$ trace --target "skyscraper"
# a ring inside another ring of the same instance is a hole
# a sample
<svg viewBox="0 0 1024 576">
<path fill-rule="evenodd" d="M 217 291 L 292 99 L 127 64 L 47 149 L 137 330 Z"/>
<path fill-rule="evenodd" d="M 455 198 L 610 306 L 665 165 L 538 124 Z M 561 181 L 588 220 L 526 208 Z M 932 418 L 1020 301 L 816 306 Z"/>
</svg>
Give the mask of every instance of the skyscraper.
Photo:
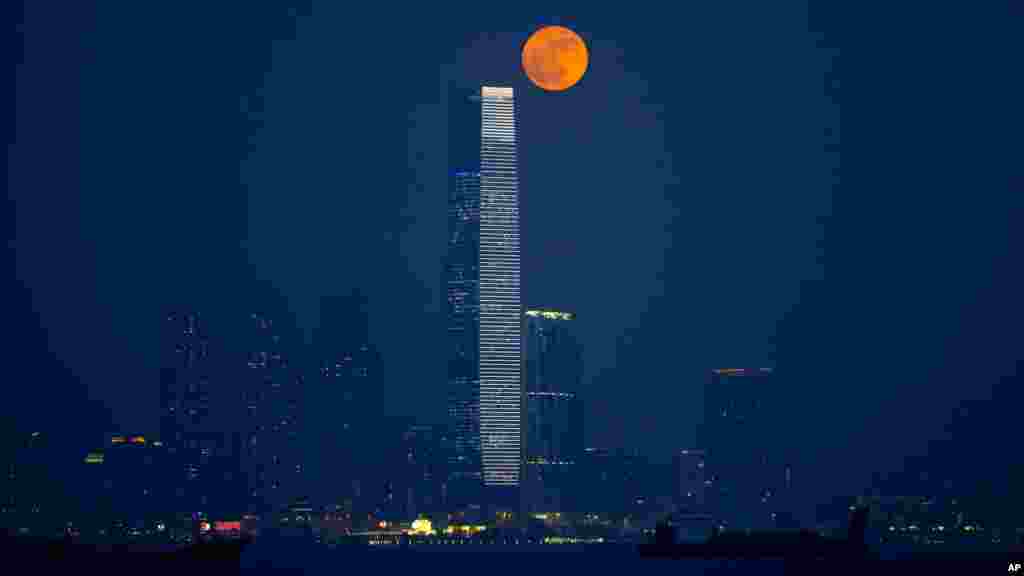
<svg viewBox="0 0 1024 576">
<path fill-rule="evenodd" d="M 481 479 L 486 486 L 518 486 L 521 454 L 521 350 L 520 253 L 515 113 L 513 88 L 484 87 L 473 94 L 453 99 L 450 117 L 449 159 L 457 169 L 452 173 L 448 202 L 449 226 L 448 253 L 445 265 L 449 359 L 449 411 L 454 430 L 454 453 L 451 461 L 459 478 L 472 482 Z"/>
<path fill-rule="evenodd" d="M 582 358 L 580 346 L 571 328 L 575 317 L 572 313 L 541 309 L 530 309 L 525 312 L 526 338 L 525 372 L 526 410 L 524 417 L 526 421 L 524 499 L 528 513 L 563 511 L 565 503 L 563 497 L 570 488 L 572 469 L 582 453 L 582 420 L 578 392 L 582 378 Z"/>
<path fill-rule="evenodd" d="M 675 503 L 678 510 L 685 513 L 704 512 L 705 475 L 705 461 L 706 455 L 704 450 L 690 449 L 684 449 L 676 452 L 673 464 L 675 479 Z"/>
<path fill-rule="evenodd" d="M 294 337 L 294 331 L 286 329 L 276 322 L 287 314 L 279 311 L 277 319 L 263 313 L 251 313 L 250 318 L 247 369 L 250 375 L 246 380 L 248 386 L 244 393 L 248 414 L 245 448 L 246 467 L 253 475 L 254 479 L 250 486 L 250 506 L 264 512 L 279 513 L 297 499 L 305 496 L 303 461 L 298 435 L 300 423 L 300 397 L 304 389 L 304 380 L 292 363 L 285 343 L 293 341 L 287 335 Z"/>
<path fill-rule="evenodd" d="M 711 483 L 705 495 L 715 519 L 728 528 L 745 529 L 760 529 L 773 527 L 777 492 L 785 478 L 785 464 L 782 460 L 780 446 L 772 434 L 777 425 L 772 419 L 768 403 L 773 394 L 772 385 L 773 371 L 768 368 L 729 368 L 712 370 L 705 394 L 705 417 L 698 437 L 708 452 L 706 460 Z"/>
</svg>

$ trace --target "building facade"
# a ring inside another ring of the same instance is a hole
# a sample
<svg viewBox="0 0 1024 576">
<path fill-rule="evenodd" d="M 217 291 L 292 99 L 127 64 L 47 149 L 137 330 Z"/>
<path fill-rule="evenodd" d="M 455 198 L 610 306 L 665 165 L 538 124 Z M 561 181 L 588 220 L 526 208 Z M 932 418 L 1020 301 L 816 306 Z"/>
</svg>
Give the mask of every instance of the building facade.
<svg viewBox="0 0 1024 576">
<path fill-rule="evenodd" d="M 321 432 L 322 449 L 334 455 L 334 459 L 329 463 L 319 463 L 318 476 L 320 489 L 329 486 L 330 492 L 322 496 L 334 499 L 357 500 L 357 484 L 372 480 L 364 476 L 369 467 L 367 451 L 372 450 L 366 439 L 377 435 L 366 416 L 374 398 L 370 395 L 380 384 L 381 357 L 370 336 L 369 300 L 361 290 L 357 289 L 348 294 L 323 298 L 320 305 L 320 324 L 314 334 L 315 353 L 319 366 L 319 380 L 313 393 L 315 400 L 306 407 L 312 419 L 333 424 L 329 430 Z"/>
<path fill-rule="evenodd" d="M 244 434 L 243 466 L 249 473 L 248 493 L 249 510 L 271 517 L 284 512 L 297 499 L 304 497 L 306 492 L 303 452 L 299 443 L 300 416 L 300 397 L 304 389 L 304 378 L 292 359 L 286 344 L 294 334 L 278 325 L 279 319 L 264 313 L 251 313 L 249 321 L 245 386 L 243 393 L 246 410 L 246 428 Z"/>
<path fill-rule="evenodd" d="M 571 489 L 574 468 L 583 451 L 581 403 L 578 394 L 582 379 L 582 357 L 580 345 L 572 329 L 576 317 L 572 313 L 542 309 L 530 309 L 525 311 L 525 420 L 526 424 L 523 496 L 526 511 L 532 514 L 564 511 L 569 506 L 566 497 Z"/>
<path fill-rule="evenodd" d="M 159 521 L 171 522 L 180 510 L 175 509 L 173 474 L 178 471 L 177 462 L 169 459 L 165 444 L 151 435 L 114 433 L 105 435 L 103 450 L 95 450 L 91 459 L 87 454 L 83 478 L 91 477 L 90 491 L 96 495 L 96 501 L 104 505 L 103 516 L 123 523 L 126 527 L 151 529 Z M 95 455 L 102 455 L 98 462 Z"/>
<path fill-rule="evenodd" d="M 90 510 L 94 503 L 91 498 L 92 494 L 78 492 L 73 487 L 81 483 L 74 468 L 69 469 L 64 461 L 72 457 L 66 439 L 39 431 L 26 433 L 15 430 L 6 430 L 3 438 L 4 476 L 0 481 L 0 531 L 7 529 L 27 530 L 33 534 L 53 535 L 54 528 L 60 528 L 76 505 L 80 505 L 79 511 Z"/>
<path fill-rule="evenodd" d="M 769 402 L 773 395 L 773 371 L 768 368 L 730 368 L 712 370 L 705 393 L 705 417 L 699 433 L 700 441 L 707 451 L 708 483 L 705 493 L 710 511 L 718 525 L 730 529 L 774 529 L 780 503 L 778 495 L 785 482 L 786 464 L 776 431 L 779 425 L 773 420 Z"/>
<path fill-rule="evenodd" d="M 705 489 L 706 451 L 697 449 L 683 449 L 675 452 L 673 467 L 675 474 L 675 506 L 678 511 L 685 513 L 705 512 Z"/>
<path fill-rule="evenodd" d="M 423 514 L 434 514 L 442 512 L 441 492 L 443 468 L 440 456 L 442 440 L 436 427 L 428 425 L 413 425 L 407 429 L 402 438 L 402 445 L 404 456 L 403 469 L 403 481 L 406 498 L 404 514 L 407 519 L 414 519 Z"/>
<path fill-rule="evenodd" d="M 173 470 L 175 511 L 183 513 L 209 510 L 217 508 L 233 511 L 243 504 L 238 496 L 241 476 L 233 472 L 239 468 L 240 434 L 224 426 L 224 409 L 233 404 L 228 384 L 231 378 L 224 351 L 220 350 L 220 357 L 213 353 L 205 317 L 195 311 L 168 313 L 163 324 L 162 365 L 160 375 L 160 437 L 165 455 Z"/>
<path fill-rule="evenodd" d="M 449 157 L 458 170 L 452 171 L 448 201 L 449 234 L 445 273 L 447 307 L 449 414 L 452 421 L 454 446 L 451 461 L 456 482 L 467 488 L 478 484 L 493 487 L 515 487 L 519 485 L 521 452 L 522 337 L 520 286 L 520 252 L 515 110 L 513 88 L 483 87 L 472 94 L 451 99 Z"/>
</svg>

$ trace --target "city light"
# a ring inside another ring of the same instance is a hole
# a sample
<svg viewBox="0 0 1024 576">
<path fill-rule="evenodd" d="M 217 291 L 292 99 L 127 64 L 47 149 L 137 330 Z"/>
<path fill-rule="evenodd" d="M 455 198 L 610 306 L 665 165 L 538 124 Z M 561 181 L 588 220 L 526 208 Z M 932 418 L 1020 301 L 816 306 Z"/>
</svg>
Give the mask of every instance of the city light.
<svg viewBox="0 0 1024 576">
<path fill-rule="evenodd" d="M 417 535 L 434 535 L 437 533 L 433 530 L 431 520 L 424 518 L 418 518 L 412 522 L 410 533 Z"/>
</svg>

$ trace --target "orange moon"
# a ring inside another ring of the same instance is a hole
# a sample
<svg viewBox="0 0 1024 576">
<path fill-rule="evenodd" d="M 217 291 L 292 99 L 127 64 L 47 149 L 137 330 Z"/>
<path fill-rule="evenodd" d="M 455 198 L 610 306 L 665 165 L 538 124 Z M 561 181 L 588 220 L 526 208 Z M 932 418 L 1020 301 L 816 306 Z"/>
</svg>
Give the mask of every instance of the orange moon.
<svg viewBox="0 0 1024 576">
<path fill-rule="evenodd" d="M 549 91 L 563 91 L 575 85 L 582 77 L 587 69 L 589 58 L 587 47 L 581 38 L 570 29 L 559 26 L 546 26 L 533 33 L 525 43 L 522 53 L 522 65 L 527 76 L 536 86 Z"/>
</svg>

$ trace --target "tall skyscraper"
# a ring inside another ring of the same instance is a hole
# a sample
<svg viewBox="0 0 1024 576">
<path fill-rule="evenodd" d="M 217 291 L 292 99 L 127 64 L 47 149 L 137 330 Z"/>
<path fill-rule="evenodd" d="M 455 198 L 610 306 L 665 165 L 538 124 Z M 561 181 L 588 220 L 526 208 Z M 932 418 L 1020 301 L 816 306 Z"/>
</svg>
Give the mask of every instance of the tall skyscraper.
<svg viewBox="0 0 1024 576">
<path fill-rule="evenodd" d="M 313 458 L 309 464 L 316 467 L 317 488 L 327 491 L 322 497 L 355 499 L 353 482 L 372 480 L 364 474 L 373 467 L 368 464 L 368 452 L 375 449 L 366 441 L 378 435 L 367 426 L 366 414 L 373 401 L 372 393 L 380 381 L 381 357 L 369 336 L 369 301 L 360 289 L 347 294 L 322 298 L 320 304 L 320 323 L 314 334 L 314 344 L 319 365 L 319 379 L 315 391 L 316 401 L 307 406 L 311 418 L 328 425 L 321 427 L 320 450 L 335 456 L 328 462 Z"/>
<path fill-rule="evenodd" d="M 513 88 L 484 87 L 465 98 L 453 98 L 450 119 L 449 160 L 457 167 L 450 181 L 448 254 L 445 265 L 449 359 L 449 410 L 454 430 L 454 453 L 451 460 L 458 476 L 471 482 L 479 479 L 487 486 L 519 486 L 521 445 L 521 351 L 520 251 L 515 112 Z"/>
<path fill-rule="evenodd" d="M 581 404 L 577 395 L 582 379 L 582 358 L 581 349 L 572 329 L 575 317 L 572 313 L 541 309 L 530 309 L 525 312 L 526 338 L 525 372 L 526 410 L 524 501 L 528 513 L 561 512 L 566 504 L 563 498 L 571 488 L 572 469 L 583 451 Z"/>
<path fill-rule="evenodd" d="M 705 394 L 705 417 L 699 433 L 701 444 L 706 447 L 708 472 L 711 483 L 705 495 L 716 521 L 730 529 L 763 529 L 773 527 L 777 505 L 776 496 L 785 479 L 785 463 L 781 456 L 781 447 L 773 433 L 777 426 L 769 409 L 769 401 L 774 395 L 772 388 L 773 372 L 768 368 L 729 368 L 712 370 Z"/>
</svg>

